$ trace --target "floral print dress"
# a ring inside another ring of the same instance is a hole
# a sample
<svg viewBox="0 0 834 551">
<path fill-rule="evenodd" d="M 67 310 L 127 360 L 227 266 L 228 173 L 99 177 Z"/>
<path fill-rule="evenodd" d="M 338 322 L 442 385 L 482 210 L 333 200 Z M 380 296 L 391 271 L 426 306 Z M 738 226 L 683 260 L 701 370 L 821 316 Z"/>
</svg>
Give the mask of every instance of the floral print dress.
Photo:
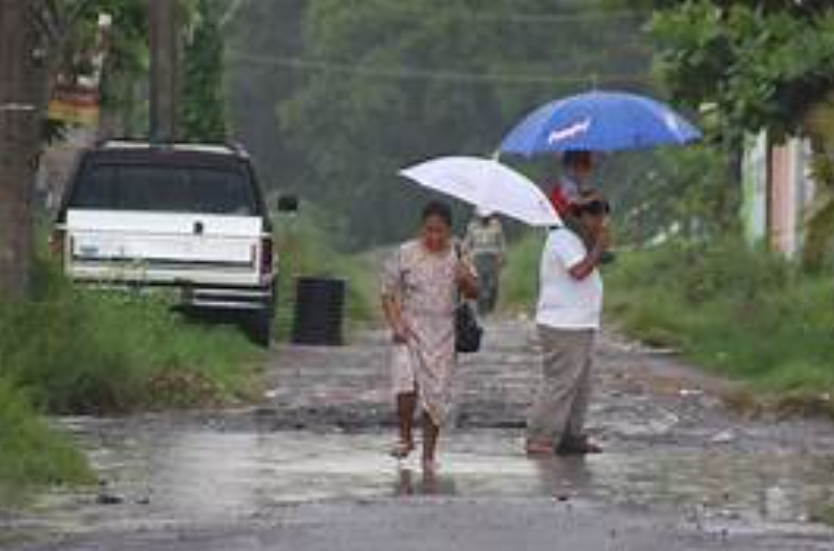
<svg viewBox="0 0 834 551">
<path fill-rule="evenodd" d="M 435 424 L 442 425 L 448 411 L 451 400 L 451 383 L 456 361 L 454 320 L 458 294 L 456 282 L 458 255 L 453 246 L 446 252 L 437 254 L 427 251 L 418 239 L 403 244 L 385 264 L 382 280 L 382 295 L 398 298 L 402 306 L 403 321 L 409 329 L 412 336 L 407 344 L 395 344 L 392 351 L 391 360 L 393 390 L 395 394 L 418 392 L 421 406 Z"/>
</svg>

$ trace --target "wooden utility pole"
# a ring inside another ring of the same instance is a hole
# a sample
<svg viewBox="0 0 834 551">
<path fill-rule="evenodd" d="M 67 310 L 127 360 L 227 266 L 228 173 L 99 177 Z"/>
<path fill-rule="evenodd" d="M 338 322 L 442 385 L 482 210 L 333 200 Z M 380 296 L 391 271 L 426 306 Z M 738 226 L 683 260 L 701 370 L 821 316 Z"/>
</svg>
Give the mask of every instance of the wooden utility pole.
<svg viewBox="0 0 834 551">
<path fill-rule="evenodd" d="M 45 54 L 31 16 L 32 0 L 0 0 L 0 300 L 23 299 L 28 295 L 32 262 L 33 230 L 32 202 L 40 139 L 40 125 L 44 100 Z"/>
<path fill-rule="evenodd" d="M 151 53 L 150 112 L 150 136 L 154 142 L 168 142 L 175 140 L 177 132 L 178 62 L 179 57 L 176 20 L 177 4 L 176 0 L 149 0 L 150 49 Z"/>
</svg>

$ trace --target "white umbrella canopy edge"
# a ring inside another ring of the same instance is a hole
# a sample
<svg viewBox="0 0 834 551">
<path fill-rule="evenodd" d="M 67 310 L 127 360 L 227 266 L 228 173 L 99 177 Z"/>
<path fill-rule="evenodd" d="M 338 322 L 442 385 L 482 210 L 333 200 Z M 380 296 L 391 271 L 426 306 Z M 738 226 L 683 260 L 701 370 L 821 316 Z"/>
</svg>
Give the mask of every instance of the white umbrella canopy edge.
<svg viewBox="0 0 834 551">
<path fill-rule="evenodd" d="M 463 201 L 483 210 L 504 215 L 529 225 L 539 227 L 550 227 L 564 225 L 544 192 L 525 176 L 494 159 L 463 156 L 448 156 L 431 159 L 400 170 L 398 174 L 423 187 Z"/>
</svg>

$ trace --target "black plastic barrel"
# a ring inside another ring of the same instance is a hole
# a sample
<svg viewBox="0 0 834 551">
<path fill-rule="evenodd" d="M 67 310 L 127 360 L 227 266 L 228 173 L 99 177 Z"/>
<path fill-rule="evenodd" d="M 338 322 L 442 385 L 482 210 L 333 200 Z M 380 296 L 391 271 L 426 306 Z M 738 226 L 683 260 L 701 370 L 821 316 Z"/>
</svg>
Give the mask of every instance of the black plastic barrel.
<svg viewBox="0 0 834 551">
<path fill-rule="evenodd" d="M 293 342 L 297 344 L 324 346 L 335 346 L 343 344 L 343 325 L 346 290 L 346 284 L 345 280 L 313 277 L 297 278 L 293 333 Z"/>
</svg>

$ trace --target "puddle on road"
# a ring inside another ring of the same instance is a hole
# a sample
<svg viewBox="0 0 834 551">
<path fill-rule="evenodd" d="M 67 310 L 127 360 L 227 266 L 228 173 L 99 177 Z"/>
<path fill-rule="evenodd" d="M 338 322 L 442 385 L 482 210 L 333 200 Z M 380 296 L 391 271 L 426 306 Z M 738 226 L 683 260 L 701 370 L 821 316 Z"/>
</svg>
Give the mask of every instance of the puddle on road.
<svg viewBox="0 0 834 551">
<path fill-rule="evenodd" d="M 105 493 L 121 503 L 110 505 L 97 504 L 95 495 L 50 496 L 37 512 L 39 523 L 53 531 L 82 531 L 92 529 L 135 529 L 187 523 L 225 523 L 240 519 L 267 519 L 286 504 L 324 500 L 358 500 L 385 497 L 430 495 L 476 497 L 548 496 L 560 500 L 598 500 L 638 507 L 660 506 L 678 509 L 693 521 L 736 521 L 754 523 L 802 523 L 817 506 L 834 501 L 834 455 L 811 456 L 777 450 L 749 452 L 726 449 L 672 447 L 616 450 L 592 458 L 531 461 L 519 454 L 519 434 L 514 431 L 488 430 L 460 432 L 448 435 L 438 477 L 424 479 L 415 461 L 399 464 L 384 454 L 391 438 L 389 433 L 265 432 L 243 429 L 228 430 L 189 426 L 120 427 L 117 423 L 88 425 L 75 423 L 73 428 L 89 449 L 91 458 L 108 482 Z"/>
</svg>

